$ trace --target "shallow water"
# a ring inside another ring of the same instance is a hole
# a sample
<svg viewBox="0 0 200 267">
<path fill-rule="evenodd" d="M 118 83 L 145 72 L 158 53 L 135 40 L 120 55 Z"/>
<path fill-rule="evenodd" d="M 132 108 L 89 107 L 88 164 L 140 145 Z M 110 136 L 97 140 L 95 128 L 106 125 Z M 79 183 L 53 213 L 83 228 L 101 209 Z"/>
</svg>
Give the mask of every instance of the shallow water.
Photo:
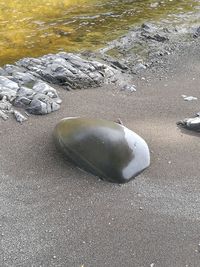
<svg viewBox="0 0 200 267">
<path fill-rule="evenodd" d="M 102 47 L 109 41 L 121 35 L 134 25 L 147 21 L 163 20 L 167 23 L 182 23 L 190 21 L 196 23 L 199 17 L 200 5 L 199 0 L 164 0 L 160 1 L 152 0 L 31 0 L 24 1 L 20 0 L 0 0 L 0 65 L 7 63 L 11 63 L 18 59 L 28 56 L 38 56 L 52 52 L 65 51 L 77 52 L 88 49 L 93 50 Z"/>
</svg>

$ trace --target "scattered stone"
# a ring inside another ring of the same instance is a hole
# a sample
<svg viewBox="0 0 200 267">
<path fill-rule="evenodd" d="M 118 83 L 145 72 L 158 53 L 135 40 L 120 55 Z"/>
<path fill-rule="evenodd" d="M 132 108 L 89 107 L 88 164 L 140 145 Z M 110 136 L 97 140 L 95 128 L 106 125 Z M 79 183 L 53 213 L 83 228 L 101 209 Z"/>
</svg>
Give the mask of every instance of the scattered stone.
<svg viewBox="0 0 200 267">
<path fill-rule="evenodd" d="M 20 112 L 15 110 L 13 113 L 17 121 L 17 122 L 21 123 L 27 120 L 27 118 L 20 113 Z"/>
<path fill-rule="evenodd" d="M 143 70 L 146 70 L 147 68 L 144 64 L 140 63 L 136 64 L 134 67 L 133 65 L 132 72 L 136 74 Z"/>
<path fill-rule="evenodd" d="M 177 122 L 177 125 L 187 129 L 199 132 L 200 130 L 200 117 L 195 117 L 193 118 L 187 118 L 181 121 Z"/>
<path fill-rule="evenodd" d="M 198 100 L 198 98 L 196 97 L 183 95 L 182 96 L 185 101 L 189 101 Z"/>
<path fill-rule="evenodd" d="M 200 254 L 200 242 L 198 245 L 198 251 Z"/>
<path fill-rule="evenodd" d="M 7 114 L 5 114 L 1 109 L 0 111 L 0 116 L 3 120 L 7 120 L 9 118 Z"/>
<path fill-rule="evenodd" d="M 200 37 L 200 25 L 195 31 L 194 35 L 193 33 L 193 38 L 197 38 Z"/>
<path fill-rule="evenodd" d="M 130 85 L 127 84 L 119 86 L 121 87 L 121 90 L 133 92 L 136 92 L 137 90 L 135 85 Z"/>
</svg>

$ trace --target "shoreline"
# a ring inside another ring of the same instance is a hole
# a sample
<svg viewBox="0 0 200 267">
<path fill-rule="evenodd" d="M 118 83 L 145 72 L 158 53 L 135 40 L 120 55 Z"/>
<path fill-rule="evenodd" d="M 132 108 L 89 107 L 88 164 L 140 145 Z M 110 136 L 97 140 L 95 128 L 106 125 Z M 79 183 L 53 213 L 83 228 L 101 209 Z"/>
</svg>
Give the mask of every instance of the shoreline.
<svg viewBox="0 0 200 267">
<path fill-rule="evenodd" d="M 36 58 L 25 58 L 18 61 L 13 65 L 8 64 L 0 69 L 0 117 L 4 120 L 8 120 L 9 114 L 13 113 L 17 121 L 21 123 L 28 119 L 29 114 L 44 115 L 60 109 L 61 100 L 54 86 L 61 86 L 66 90 L 92 88 L 108 84 L 113 84 L 123 90 L 133 92 L 137 90 L 134 84 L 134 76 L 143 74 L 148 68 L 157 73 L 159 73 L 158 69 L 166 67 L 169 55 L 177 53 L 197 40 L 196 44 L 200 35 L 200 27 L 194 27 L 183 32 L 179 29 L 175 28 L 164 28 L 158 25 L 147 23 L 133 29 L 127 34 L 109 43 L 107 47 L 96 52 L 86 52 L 79 54 L 75 54 L 63 52 L 56 54 L 51 54 Z M 18 111 L 19 107 L 23 114 Z"/>
</svg>

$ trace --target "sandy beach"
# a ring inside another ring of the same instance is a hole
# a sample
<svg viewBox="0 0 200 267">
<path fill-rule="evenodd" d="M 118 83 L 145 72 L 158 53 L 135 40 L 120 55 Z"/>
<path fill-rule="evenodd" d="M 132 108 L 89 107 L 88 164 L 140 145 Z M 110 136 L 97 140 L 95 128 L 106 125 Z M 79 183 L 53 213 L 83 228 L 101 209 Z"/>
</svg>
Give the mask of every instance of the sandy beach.
<svg viewBox="0 0 200 267">
<path fill-rule="evenodd" d="M 0 135 L 1 139 L 0 154 L 0 236 L 1 240 L 0 255 L 0 267 L 21 266 L 94 267 L 168 267 L 200 267 L 200 194 L 200 166 L 199 162 L 200 146 L 200 134 L 181 130 L 176 125 L 176 121 L 191 116 L 200 111 L 200 46 L 196 42 L 174 55 L 169 55 L 167 62 L 160 68 L 145 71 L 141 76 L 134 76 L 137 92 L 132 93 L 123 91 L 109 85 L 101 88 L 72 91 L 68 92 L 58 88 L 59 94 L 63 101 L 60 110 L 44 116 L 31 116 L 28 121 L 21 125 L 11 118 L 7 121 L 0 120 Z M 54 146 L 52 139 L 52 131 L 59 119 L 70 116 L 82 116 L 112 120 L 120 118 L 126 126 L 140 135 L 146 140 L 151 151 L 151 166 L 130 183 L 121 186 L 102 181 L 97 178 L 78 169 L 64 160 Z M 199 97 L 197 101 L 187 102 L 180 96 L 184 94 Z"/>
</svg>

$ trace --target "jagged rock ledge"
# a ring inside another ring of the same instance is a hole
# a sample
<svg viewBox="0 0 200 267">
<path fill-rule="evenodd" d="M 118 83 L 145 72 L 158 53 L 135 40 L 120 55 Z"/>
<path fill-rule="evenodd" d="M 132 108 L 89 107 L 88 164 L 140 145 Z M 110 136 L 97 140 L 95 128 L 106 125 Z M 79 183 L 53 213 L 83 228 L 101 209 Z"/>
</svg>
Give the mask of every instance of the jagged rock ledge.
<svg viewBox="0 0 200 267">
<path fill-rule="evenodd" d="M 50 85 L 52 84 L 61 85 L 65 90 L 74 89 L 79 89 L 93 87 L 98 87 L 106 83 L 118 83 L 122 86 L 127 86 L 126 82 L 123 84 L 119 79 L 121 72 L 108 65 L 95 61 L 86 60 L 79 56 L 71 53 L 63 53 L 46 55 L 38 58 L 25 58 L 17 62 L 13 65 L 6 65 L 2 68 L 0 68 L 0 117 L 5 120 L 8 119 L 9 113 L 13 113 L 17 120 L 17 121 L 22 122 L 27 119 L 27 118 L 14 108 L 21 108 L 25 110 L 26 115 L 30 114 L 42 115 L 50 113 L 59 109 L 62 102 L 57 93 L 57 91 Z M 130 84 L 129 89 L 133 91 L 133 89 Z"/>
</svg>

